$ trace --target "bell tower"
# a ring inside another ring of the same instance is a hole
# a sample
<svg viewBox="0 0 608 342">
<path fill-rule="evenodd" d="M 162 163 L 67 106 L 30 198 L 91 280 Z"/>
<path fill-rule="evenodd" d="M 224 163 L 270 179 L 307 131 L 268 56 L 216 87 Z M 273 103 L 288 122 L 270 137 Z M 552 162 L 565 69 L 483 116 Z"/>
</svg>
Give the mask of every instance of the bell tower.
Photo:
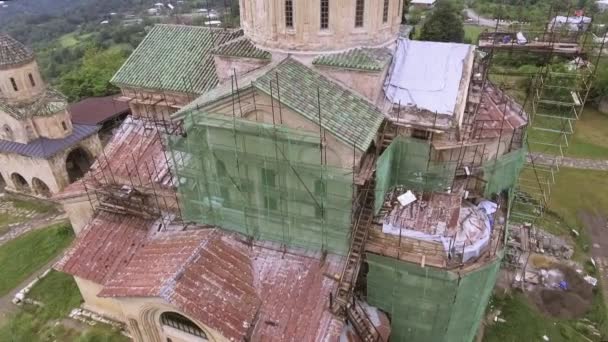
<svg viewBox="0 0 608 342">
<path fill-rule="evenodd" d="M 45 90 L 45 85 L 40 74 L 38 66 L 32 51 L 10 36 L 0 32 L 0 97 L 3 101 L 16 102 L 27 100 L 41 95 Z"/>
</svg>

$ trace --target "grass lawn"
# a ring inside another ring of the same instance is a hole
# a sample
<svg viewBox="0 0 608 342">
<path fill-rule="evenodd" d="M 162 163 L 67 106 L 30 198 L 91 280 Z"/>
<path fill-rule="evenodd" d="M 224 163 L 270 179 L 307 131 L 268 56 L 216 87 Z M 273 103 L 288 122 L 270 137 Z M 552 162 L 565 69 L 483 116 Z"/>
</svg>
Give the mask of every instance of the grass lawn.
<svg viewBox="0 0 608 342">
<path fill-rule="evenodd" d="M 608 114 L 603 114 L 591 107 L 587 107 L 583 113 L 580 121 L 577 122 L 574 135 L 571 141 L 571 144 L 566 154 L 573 157 L 597 159 L 608 159 Z"/>
<path fill-rule="evenodd" d="M 521 293 L 516 294 L 499 299 L 495 297 L 492 300 L 493 306 L 501 310 L 500 317 L 507 321 L 503 323 L 498 322 L 486 327 L 484 338 L 484 342 L 509 342 L 532 341 L 542 341 L 545 334 L 551 342 L 586 341 L 591 341 L 578 331 L 585 332 L 584 324 L 576 321 L 568 321 L 556 319 L 545 316 L 539 312 L 528 301 Z"/>
<path fill-rule="evenodd" d="M 67 317 L 70 311 L 81 304 L 82 298 L 72 277 L 63 273 L 52 271 L 49 275 L 36 284 L 28 296 L 43 303 L 44 307 L 26 306 L 15 315 L 9 319 L 8 323 L 0 327 L 0 335 L 10 341 L 27 341 L 40 342 L 44 341 L 105 342 L 125 342 L 130 341 L 118 332 L 109 327 L 100 325 L 92 328 L 88 328 L 83 332 L 68 329 L 56 322 Z"/>
<path fill-rule="evenodd" d="M 59 224 L 44 229 L 33 231 L 7 243 L 0 247 L 0 296 L 3 296 L 58 254 L 66 247 L 70 244 L 74 237 L 72 230 L 68 224 Z"/>
<path fill-rule="evenodd" d="M 477 44 L 480 33 L 483 32 L 484 28 L 480 26 L 472 25 L 464 25 L 465 36 L 465 40 L 469 41 L 473 44 Z"/>
</svg>

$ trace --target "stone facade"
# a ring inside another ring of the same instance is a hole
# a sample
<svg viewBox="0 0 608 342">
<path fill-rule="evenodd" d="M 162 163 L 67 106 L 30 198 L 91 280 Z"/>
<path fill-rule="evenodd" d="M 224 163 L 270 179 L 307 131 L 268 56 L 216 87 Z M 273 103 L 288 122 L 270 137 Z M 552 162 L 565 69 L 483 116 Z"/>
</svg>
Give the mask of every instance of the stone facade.
<svg viewBox="0 0 608 342">
<path fill-rule="evenodd" d="M 263 0 L 240 0 L 241 26 L 246 34 L 258 47 L 273 51 L 288 51 L 292 53 L 314 53 L 336 51 L 362 46 L 371 47 L 383 46 L 393 43 L 399 32 L 403 2 L 402 0 L 390 0 L 386 2 L 378 0 L 333 0 L 328 2 L 328 28 L 321 28 L 321 0 L 307 1 Z M 363 4 L 362 18 L 363 22 L 361 26 L 355 24 L 357 5 L 358 1 Z M 292 15 L 292 27 L 288 27 L 286 17 L 289 12 L 286 8 L 290 2 L 293 6 Z M 386 21 L 384 14 L 384 3 L 388 3 Z"/>
<path fill-rule="evenodd" d="M 79 126 L 77 130 L 72 123 L 65 98 L 59 93 L 47 87 L 42 78 L 36 61 L 32 52 L 20 43 L 8 36 L 0 34 L 0 47 L 4 53 L 0 57 L 0 183 L 5 183 L 8 190 L 38 196 L 47 197 L 60 191 L 74 179 L 74 175 L 70 175 L 71 166 L 77 166 L 83 174 L 101 150 L 101 145 L 94 127 Z"/>
</svg>

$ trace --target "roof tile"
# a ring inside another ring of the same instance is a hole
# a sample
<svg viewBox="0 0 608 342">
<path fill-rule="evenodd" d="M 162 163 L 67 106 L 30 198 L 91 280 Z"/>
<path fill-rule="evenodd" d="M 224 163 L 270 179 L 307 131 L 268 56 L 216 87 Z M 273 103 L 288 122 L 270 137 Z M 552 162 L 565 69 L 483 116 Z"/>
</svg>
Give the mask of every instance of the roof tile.
<svg viewBox="0 0 608 342">
<path fill-rule="evenodd" d="M 7 68 L 27 62 L 34 60 L 34 55 L 32 51 L 26 47 L 21 43 L 10 36 L 4 33 L 0 33 L 0 68 Z"/>
<path fill-rule="evenodd" d="M 126 61 L 113 78 L 111 82 L 117 86 L 121 86 L 172 91 L 187 93 L 201 94 L 215 87 L 219 81 L 217 77 L 211 51 L 215 47 L 243 35 L 241 30 L 233 31 L 222 29 L 180 25 L 156 25 Z"/>
<path fill-rule="evenodd" d="M 257 48 L 250 40 L 245 37 L 241 37 L 228 42 L 221 45 L 214 49 L 213 49 L 212 53 L 216 55 L 232 57 L 239 57 L 261 59 L 265 59 L 269 60 L 271 58 L 271 54 L 264 50 Z"/>
</svg>

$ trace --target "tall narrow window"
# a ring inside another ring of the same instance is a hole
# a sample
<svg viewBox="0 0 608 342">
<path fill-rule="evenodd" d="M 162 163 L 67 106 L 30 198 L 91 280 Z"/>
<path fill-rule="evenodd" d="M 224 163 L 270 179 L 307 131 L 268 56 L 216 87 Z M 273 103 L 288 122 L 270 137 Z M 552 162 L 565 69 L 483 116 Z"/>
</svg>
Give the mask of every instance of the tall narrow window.
<svg viewBox="0 0 608 342">
<path fill-rule="evenodd" d="M 383 11 L 383 23 L 387 23 L 388 19 L 389 9 L 389 1 L 391 0 L 384 0 Z"/>
<path fill-rule="evenodd" d="M 30 74 L 32 73 L 28 74 L 29 79 L 32 86 L 35 87 L 36 85 L 35 81 L 32 74 Z"/>
<path fill-rule="evenodd" d="M 14 91 L 18 91 L 19 90 L 17 85 L 15 79 L 11 77 L 10 79 L 12 86 L 14 90 Z"/>
<path fill-rule="evenodd" d="M 365 0 L 356 0 L 355 17 L 355 27 L 363 27 L 364 21 L 364 16 Z"/>
<path fill-rule="evenodd" d="M 329 27 L 329 0 L 321 0 L 320 3 L 320 27 L 322 30 L 330 28 Z"/>
<path fill-rule="evenodd" d="M 276 185 L 276 174 L 274 170 L 262 168 L 262 182 L 264 186 L 269 187 L 275 187 Z"/>
<path fill-rule="evenodd" d="M 286 0 L 285 3 L 285 24 L 287 28 L 293 28 L 293 0 Z"/>
</svg>

